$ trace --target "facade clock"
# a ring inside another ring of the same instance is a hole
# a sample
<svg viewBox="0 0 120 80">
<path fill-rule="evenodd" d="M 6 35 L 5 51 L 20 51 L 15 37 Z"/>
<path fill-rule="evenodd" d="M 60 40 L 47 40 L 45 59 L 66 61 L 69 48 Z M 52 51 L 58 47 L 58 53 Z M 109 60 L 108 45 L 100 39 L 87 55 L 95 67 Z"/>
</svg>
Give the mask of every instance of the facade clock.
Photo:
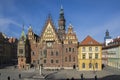
<svg viewBox="0 0 120 80">
<path fill-rule="evenodd" d="M 47 42 L 47 47 L 52 47 L 52 42 Z"/>
</svg>

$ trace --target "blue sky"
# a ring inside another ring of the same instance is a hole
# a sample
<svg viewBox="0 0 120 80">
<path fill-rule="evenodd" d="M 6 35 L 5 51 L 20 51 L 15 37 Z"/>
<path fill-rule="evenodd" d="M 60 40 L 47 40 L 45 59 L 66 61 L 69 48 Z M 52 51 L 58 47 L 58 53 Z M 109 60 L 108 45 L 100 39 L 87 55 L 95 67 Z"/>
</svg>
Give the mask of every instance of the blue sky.
<svg viewBox="0 0 120 80">
<path fill-rule="evenodd" d="M 36 34 L 40 35 L 42 29 L 45 24 L 45 22 L 49 13 L 52 15 L 52 19 L 57 29 L 58 25 L 58 23 L 59 13 L 61 5 L 63 6 L 65 15 L 66 23 L 66 27 L 67 29 L 70 23 L 72 24 L 77 35 L 79 41 L 81 41 L 88 35 L 90 35 L 95 39 L 100 42 L 103 42 L 104 38 L 104 34 L 107 28 L 109 31 L 111 36 L 114 38 L 120 35 L 120 0 L 0 0 L 0 31 L 4 33 L 8 36 L 10 37 L 11 36 L 19 38 L 21 33 L 23 24 L 24 24 L 25 28 L 25 30 L 26 34 L 29 26 L 30 25 L 32 25 L 33 30 Z"/>
</svg>

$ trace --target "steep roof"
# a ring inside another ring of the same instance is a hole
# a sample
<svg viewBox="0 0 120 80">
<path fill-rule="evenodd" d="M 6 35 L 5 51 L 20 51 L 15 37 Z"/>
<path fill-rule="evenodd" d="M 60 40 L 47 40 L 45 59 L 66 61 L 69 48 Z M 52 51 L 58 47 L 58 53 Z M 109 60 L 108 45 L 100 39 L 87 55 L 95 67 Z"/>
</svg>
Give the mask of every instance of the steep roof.
<svg viewBox="0 0 120 80">
<path fill-rule="evenodd" d="M 45 25 L 43 28 L 40 38 L 40 42 L 45 36 L 44 34 L 46 30 L 46 33 L 50 27 L 51 28 L 50 31 L 51 32 L 55 34 L 54 36 L 56 36 L 59 42 L 59 39 L 57 33 L 57 32 L 53 23 L 51 16 L 49 15 Z M 49 35 L 51 34 L 46 34 Z"/>
<path fill-rule="evenodd" d="M 100 43 L 95 40 L 90 36 L 88 35 L 80 44 L 80 45 L 85 46 L 95 46 L 102 45 Z"/>
</svg>

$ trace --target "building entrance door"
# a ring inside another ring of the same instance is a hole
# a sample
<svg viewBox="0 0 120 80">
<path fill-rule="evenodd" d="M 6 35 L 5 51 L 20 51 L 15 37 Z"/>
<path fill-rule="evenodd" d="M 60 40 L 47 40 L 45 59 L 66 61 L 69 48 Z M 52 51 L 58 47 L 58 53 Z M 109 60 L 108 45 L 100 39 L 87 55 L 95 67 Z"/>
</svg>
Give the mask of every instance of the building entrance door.
<svg viewBox="0 0 120 80">
<path fill-rule="evenodd" d="M 76 65 L 74 63 L 73 68 L 74 69 L 76 69 Z"/>
</svg>

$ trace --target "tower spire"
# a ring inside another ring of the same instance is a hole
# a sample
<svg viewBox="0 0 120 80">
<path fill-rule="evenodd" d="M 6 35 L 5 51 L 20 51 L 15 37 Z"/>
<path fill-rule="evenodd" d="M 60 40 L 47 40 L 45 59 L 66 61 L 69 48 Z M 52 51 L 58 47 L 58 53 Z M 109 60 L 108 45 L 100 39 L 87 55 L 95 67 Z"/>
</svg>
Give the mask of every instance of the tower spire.
<svg viewBox="0 0 120 80">
<path fill-rule="evenodd" d="M 62 5 L 61 4 L 60 15 L 60 19 L 63 19 L 64 21 L 64 10 Z"/>
<path fill-rule="evenodd" d="M 27 39 L 26 38 L 26 36 L 24 30 L 24 23 L 23 26 L 21 36 L 20 38 L 23 40 Z"/>
<path fill-rule="evenodd" d="M 110 35 L 109 34 L 108 28 L 105 33 L 105 34 L 104 40 L 106 47 L 111 40 L 112 40 Z"/>
<path fill-rule="evenodd" d="M 63 9 L 63 6 L 61 4 L 61 9 Z"/>
<path fill-rule="evenodd" d="M 105 36 L 109 36 L 109 32 L 107 28 L 105 35 Z"/>
</svg>

